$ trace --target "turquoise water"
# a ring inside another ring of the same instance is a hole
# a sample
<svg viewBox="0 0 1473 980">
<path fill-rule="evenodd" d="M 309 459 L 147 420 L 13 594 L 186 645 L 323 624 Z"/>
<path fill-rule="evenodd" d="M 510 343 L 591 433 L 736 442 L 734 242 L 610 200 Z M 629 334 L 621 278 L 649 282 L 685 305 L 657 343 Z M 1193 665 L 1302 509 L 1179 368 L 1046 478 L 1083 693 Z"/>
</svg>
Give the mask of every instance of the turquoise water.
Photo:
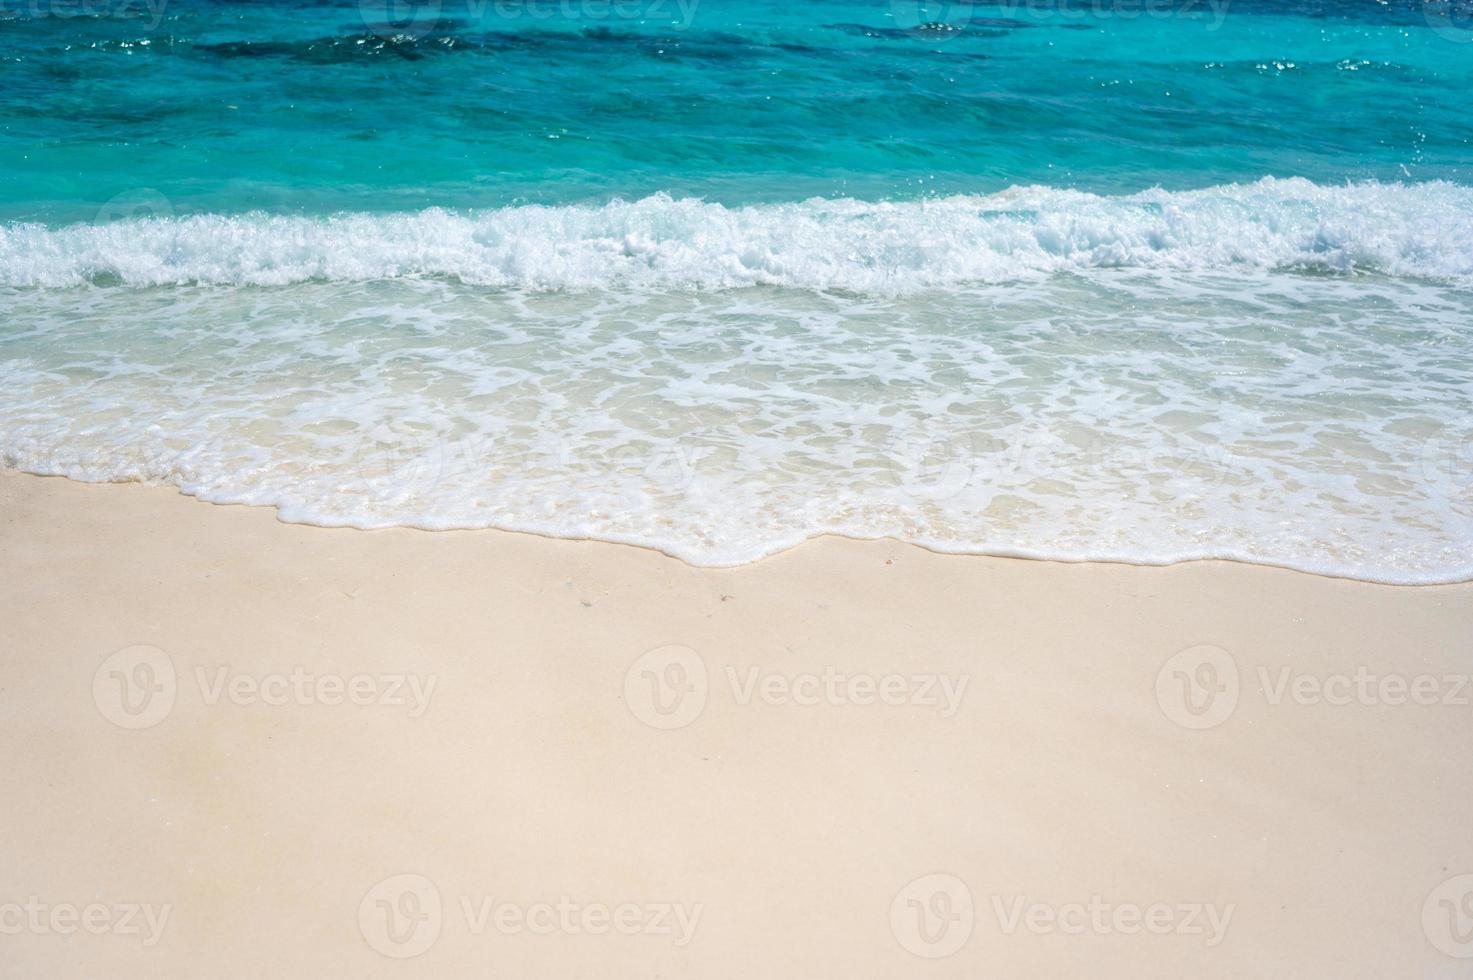
<svg viewBox="0 0 1473 980">
<path fill-rule="evenodd" d="M 88 0 L 102 16 L 62 16 L 36 0 L 6 0 L 0 116 L 0 220 L 86 221 L 118 194 L 149 187 L 165 195 L 176 212 L 333 212 L 573 203 L 666 192 L 730 204 L 841 197 L 871 200 L 989 192 L 1034 183 L 1105 193 L 1197 188 L 1271 175 L 1315 180 L 1473 180 L 1473 123 L 1465 109 L 1473 83 L 1473 50 L 1457 19 L 1441 22 L 1418 3 L 1330 2 L 1042 2 L 994 5 L 752 0 L 442 0 L 438 3 L 209 3 L 187 0 Z"/>
<path fill-rule="evenodd" d="M 1473 269 L 1473 11 L 1460 2 L 1044 0 L 1015 4 L 618 0 L 326 4 L 181 0 L 0 1 L 0 461 L 33 472 L 171 484 L 205 499 L 276 505 L 284 519 L 355 526 L 498 527 L 643 543 L 703 564 L 746 562 L 823 532 L 902 538 L 945 550 L 1152 562 L 1221 556 L 1394 582 L 1473 577 Z"/>
</svg>

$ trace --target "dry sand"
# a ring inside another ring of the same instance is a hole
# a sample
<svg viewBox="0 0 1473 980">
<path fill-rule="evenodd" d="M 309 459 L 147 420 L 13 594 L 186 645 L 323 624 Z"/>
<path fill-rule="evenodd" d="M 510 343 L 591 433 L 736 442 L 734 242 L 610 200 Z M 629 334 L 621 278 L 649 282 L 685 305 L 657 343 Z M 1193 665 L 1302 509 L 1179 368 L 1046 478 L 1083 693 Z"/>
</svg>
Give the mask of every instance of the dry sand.
<svg viewBox="0 0 1473 980">
<path fill-rule="evenodd" d="M 941 556 L 896 543 L 823 539 L 748 568 L 704 571 L 638 548 L 491 532 L 348 531 L 281 525 L 270 510 L 206 505 L 161 488 L 89 485 L 0 473 L 0 746 L 0 977 L 506 978 L 1473 977 L 1473 749 L 1473 585 L 1400 589 L 1222 562 L 1151 568 Z"/>
</svg>

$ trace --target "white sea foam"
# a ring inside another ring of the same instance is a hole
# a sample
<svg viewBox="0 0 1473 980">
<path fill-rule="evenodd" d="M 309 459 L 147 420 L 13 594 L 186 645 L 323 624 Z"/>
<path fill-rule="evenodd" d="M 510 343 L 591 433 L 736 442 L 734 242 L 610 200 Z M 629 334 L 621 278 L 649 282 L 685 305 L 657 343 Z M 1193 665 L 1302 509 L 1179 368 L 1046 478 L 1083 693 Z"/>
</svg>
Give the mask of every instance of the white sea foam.
<svg viewBox="0 0 1473 980">
<path fill-rule="evenodd" d="M 436 210 L 396 215 L 347 214 L 329 218 L 194 215 L 53 228 L 17 223 L 0 230 L 0 286 L 67 287 L 91 281 L 141 286 L 190 283 L 277 285 L 314 280 L 357 281 L 407 277 L 453 277 L 470 284 L 540 289 L 677 288 L 708 290 L 763 285 L 889 295 L 964 284 L 1006 282 L 1104 268 L 1188 271 L 1241 269 L 1372 270 L 1394 275 L 1463 280 L 1473 277 L 1473 189 L 1448 183 L 1316 185 L 1303 179 L 1271 179 L 1179 193 L 1159 189 L 1117 198 L 1035 186 L 994 194 L 897 203 L 826 200 L 732 208 L 664 195 L 597 206 L 521 206 L 465 215 Z"/>
<path fill-rule="evenodd" d="M 887 297 L 766 287 L 730 291 L 490 289 L 438 278 L 247 287 L 0 289 L 0 464 L 80 479 L 166 483 L 208 500 L 276 505 L 284 519 L 329 525 L 503 528 L 644 544 L 701 564 L 745 563 L 820 533 L 895 537 L 953 551 L 1152 563 L 1207 557 L 1236 558 L 1381 581 L 1426 582 L 1473 578 L 1473 290 L 1460 285 L 1374 275 L 1323 276 L 1234 267 L 1203 272 L 1117 269 Z"/>
</svg>

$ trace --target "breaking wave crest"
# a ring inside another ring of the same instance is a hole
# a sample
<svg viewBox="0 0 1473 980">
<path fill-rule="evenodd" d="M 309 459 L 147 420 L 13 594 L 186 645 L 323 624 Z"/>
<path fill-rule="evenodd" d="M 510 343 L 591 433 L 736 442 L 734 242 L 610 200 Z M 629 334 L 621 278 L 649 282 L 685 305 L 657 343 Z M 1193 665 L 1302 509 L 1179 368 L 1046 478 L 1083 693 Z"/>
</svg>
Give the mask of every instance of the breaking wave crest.
<svg viewBox="0 0 1473 980">
<path fill-rule="evenodd" d="M 353 213 L 321 218 L 261 214 L 152 217 L 52 228 L 28 222 L 0 227 L 0 287 L 51 288 L 96 284 L 140 287 L 179 284 L 280 285 L 299 282 L 448 277 L 468 284 L 541 290 L 656 289 L 718 290 L 757 285 L 889 295 L 1108 268 L 1172 271 L 1285 270 L 1340 274 L 1364 271 L 1441 280 L 1473 279 L 1473 189 L 1448 183 L 1317 185 L 1305 179 L 1269 179 L 1192 191 L 1155 190 L 1115 197 L 1033 186 L 987 195 L 882 203 L 843 199 L 735 207 L 666 195 L 587 206 L 519 206 L 479 212 Z"/>
</svg>

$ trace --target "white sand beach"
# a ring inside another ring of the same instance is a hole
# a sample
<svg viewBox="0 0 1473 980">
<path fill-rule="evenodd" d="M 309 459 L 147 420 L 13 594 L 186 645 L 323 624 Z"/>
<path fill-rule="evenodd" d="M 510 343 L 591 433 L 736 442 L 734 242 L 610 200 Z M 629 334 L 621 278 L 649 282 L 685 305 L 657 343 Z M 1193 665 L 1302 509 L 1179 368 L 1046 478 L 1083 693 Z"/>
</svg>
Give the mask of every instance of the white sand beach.
<svg viewBox="0 0 1473 980">
<path fill-rule="evenodd" d="M 1468 975 L 1473 745 L 1473 586 L 1389 587 L 1216 561 L 1167 567 L 1067 564 L 939 555 L 897 543 L 821 539 L 751 566 L 704 570 L 640 548 L 503 533 L 333 530 L 279 523 L 269 509 L 210 506 L 162 488 L 84 483 L 0 473 L 0 657 L 0 958 L 4 977 L 766 977 L 1452 977 Z"/>
</svg>

